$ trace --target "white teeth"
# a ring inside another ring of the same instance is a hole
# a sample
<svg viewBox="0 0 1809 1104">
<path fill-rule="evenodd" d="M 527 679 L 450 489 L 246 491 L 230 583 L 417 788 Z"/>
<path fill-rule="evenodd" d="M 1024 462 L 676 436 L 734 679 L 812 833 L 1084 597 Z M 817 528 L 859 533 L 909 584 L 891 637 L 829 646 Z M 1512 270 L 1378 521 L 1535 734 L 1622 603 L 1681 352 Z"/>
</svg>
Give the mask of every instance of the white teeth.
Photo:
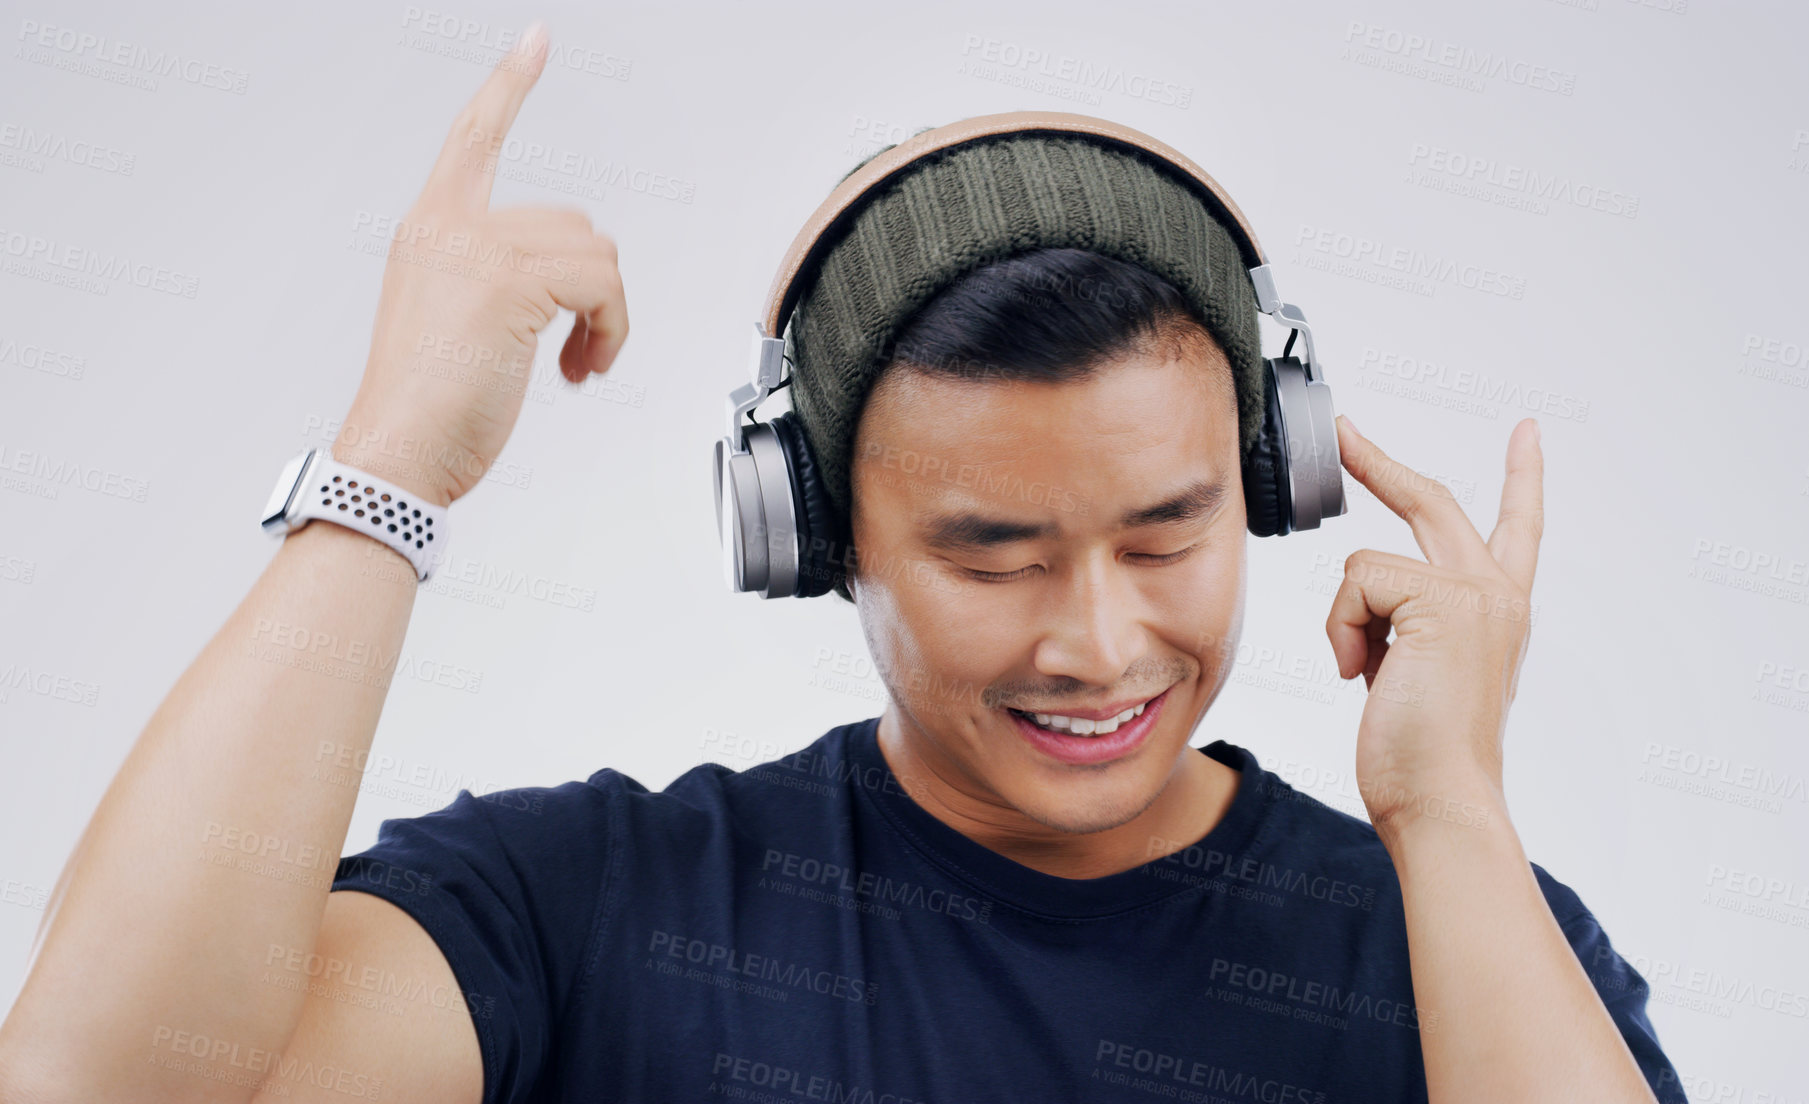
<svg viewBox="0 0 1809 1104">
<path fill-rule="evenodd" d="M 1099 721 L 1051 714 L 1037 713 L 1032 715 L 1037 723 L 1045 727 L 1078 735 L 1100 735 L 1112 733 L 1121 725 L 1142 714 L 1148 703 L 1144 702 L 1122 712 L 1114 717 Z"/>
</svg>

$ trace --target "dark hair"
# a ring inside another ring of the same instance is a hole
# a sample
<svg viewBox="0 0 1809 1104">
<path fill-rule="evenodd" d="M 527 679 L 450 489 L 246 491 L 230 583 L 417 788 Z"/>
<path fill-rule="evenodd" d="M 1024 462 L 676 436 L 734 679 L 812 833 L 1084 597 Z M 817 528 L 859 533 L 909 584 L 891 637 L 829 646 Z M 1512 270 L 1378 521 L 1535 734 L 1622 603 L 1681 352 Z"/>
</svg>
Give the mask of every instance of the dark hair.
<svg viewBox="0 0 1809 1104">
<path fill-rule="evenodd" d="M 964 274 L 911 315 L 892 339 L 881 375 L 898 367 L 947 378 L 1058 382 L 1086 380 L 1107 362 L 1132 353 L 1152 351 L 1163 339 L 1178 353 L 1185 349 L 1210 350 L 1223 367 L 1225 386 L 1234 387 L 1230 368 L 1197 311 L 1172 283 L 1145 268 L 1085 249 L 1046 246 L 1013 255 Z M 842 598 L 853 601 L 843 579 L 832 588 Z"/>
<path fill-rule="evenodd" d="M 1089 377 L 1104 361 L 1148 348 L 1159 337 L 1216 344 L 1196 310 L 1172 283 L 1139 266 L 1081 248 L 1047 247 L 1020 253 L 966 273 L 909 317 L 891 341 L 886 369 L 900 365 L 949 378 L 1065 382 Z"/>
</svg>

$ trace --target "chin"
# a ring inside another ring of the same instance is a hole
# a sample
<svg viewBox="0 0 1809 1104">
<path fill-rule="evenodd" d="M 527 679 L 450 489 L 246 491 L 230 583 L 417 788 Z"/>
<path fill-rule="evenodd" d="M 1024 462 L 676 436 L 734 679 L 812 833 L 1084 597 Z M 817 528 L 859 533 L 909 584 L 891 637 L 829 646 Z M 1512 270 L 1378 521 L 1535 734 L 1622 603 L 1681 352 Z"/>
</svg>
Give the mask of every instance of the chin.
<svg viewBox="0 0 1809 1104">
<path fill-rule="evenodd" d="M 1120 786 L 1103 787 L 1085 780 L 1078 780 L 1070 787 L 1075 791 L 1071 796 L 1041 792 L 1022 803 L 1013 800 L 1014 806 L 1029 819 L 1055 830 L 1076 835 L 1105 831 L 1128 823 L 1154 803 L 1161 789 L 1123 793 Z M 1112 792 L 1093 792 L 1104 787 Z"/>
</svg>

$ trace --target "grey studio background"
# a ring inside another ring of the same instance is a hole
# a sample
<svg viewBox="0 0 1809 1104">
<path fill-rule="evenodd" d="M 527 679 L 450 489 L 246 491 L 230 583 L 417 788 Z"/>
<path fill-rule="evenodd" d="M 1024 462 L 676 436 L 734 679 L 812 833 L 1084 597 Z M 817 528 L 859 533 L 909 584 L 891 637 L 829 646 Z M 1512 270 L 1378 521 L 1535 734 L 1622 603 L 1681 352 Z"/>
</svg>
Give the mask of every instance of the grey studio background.
<svg viewBox="0 0 1809 1104">
<path fill-rule="evenodd" d="M 363 850 L 384 818 L 420 815 L 469 790 L 557 784 L 611 765 L 656 790 L 706 759 L 742 768 L 804 746 L 831 726 L 881 713 L 884 695 L 851 606 L 731 595 L 722 582 L 708 463 L 763 295 L 793 234 L 842 174 L 880 145 L 967 115 L 1032 107 L 1107 115 L 1179 147 L 1227 187 L 1270 251 L 1284 296 L 1306 310 L 1339 408 L 1393 456 L 1452 487 L 1485 537 L 1495 522 L 1508 431 L 1530 413 L 1545 430 L 1547 525 L 1534 595 L 1537 618 L 1507 736 L 1507 797 L 1528 855 L 1577 892 L 1652 987 L 1649 1013 L 1693 1100 L 1802 1101 L 1809 1090 L 1809 456 L 1805 452 L 1809 279 L 1809 15 L 1796 5 L 1682 0 L 1114 5 L 990 0 L 898 6 L 537 4 L 83 5 L 10 0 L 0 72 L 0 734 L 0 1008 L 17 995 L 49 892 L 88 817 L 150 714 L 277 551 L 254 521 L 284 460 L 333 438 L 363 371 L 383 261 L 380 225 L 407 212 L 457 112 L 511 36 L 538 14 L 549 20 L 553 57 L 513 129 L 492 205 L 577 205 L 618 240 L 633 334 L 611 373 L 574 390 L 555 371 L 569 313 L 549 329 L 517 430 L 486 482 L 452 508 L 451 562 L 420 593 L 345 849 Z M 1251 543 L 1248 609 L 1236 673 L 1193 740 L 1238 742 L 1302 789 L 1361 817 L 1351 763 L 1364 689 L 1338 680 L 1323 625 L 1345 556 L 1363 546 L 1422 557 L 1406 525 L 1347 477 L 1351 512 L 1318 531 Z M 49 264 L 36 241 L 129 263 L 98 275 Z M 120 43 L 182 62 L 161 74 L 114 60 Z"/>
</svg>

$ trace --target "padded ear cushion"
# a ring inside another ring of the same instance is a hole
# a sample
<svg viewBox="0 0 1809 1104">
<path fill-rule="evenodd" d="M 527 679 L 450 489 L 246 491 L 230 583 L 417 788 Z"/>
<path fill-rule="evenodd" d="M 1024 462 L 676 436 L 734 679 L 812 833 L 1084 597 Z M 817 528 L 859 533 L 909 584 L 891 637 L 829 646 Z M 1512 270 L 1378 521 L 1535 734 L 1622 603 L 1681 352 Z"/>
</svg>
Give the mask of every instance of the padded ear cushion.
<svg viewBox="0 0 1809 1104">
<path fill-rule="evenodd" d="M 1248 531 L 1255 536 L 1269 536 L 1283 533 L 1291 514 L 1291 491 L 1288 467 L 1285 425 L 1272 362 L 1264 359 L 1265 412 L 1258 437 L 1242 467 Z"/>
<path fill-rule="evenodd" d="M 801 504 L 803 516 L 797 519 L 801 553 L 798 587 L 795 596 L 802 598 L 828 594 L 840 577 L 839 551 L 843 536 L 838 513 L 823 484 L 819 468 L 795 412 L 788 411 L 769 422 L 785 450 L 795 501 Z"/>
</svg>

